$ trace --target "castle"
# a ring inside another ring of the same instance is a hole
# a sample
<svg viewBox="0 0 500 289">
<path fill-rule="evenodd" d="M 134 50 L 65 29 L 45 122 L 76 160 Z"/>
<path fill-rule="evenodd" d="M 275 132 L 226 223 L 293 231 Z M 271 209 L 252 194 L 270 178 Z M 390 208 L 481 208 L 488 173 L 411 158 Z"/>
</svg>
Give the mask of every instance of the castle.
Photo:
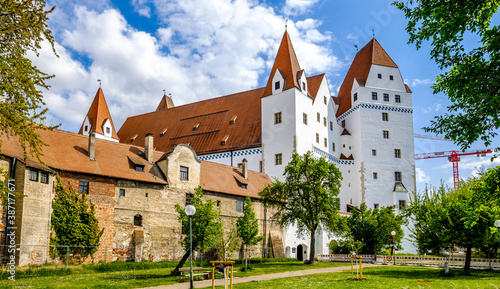
<svg viewBox="0 0 500 289">
<path fill-rule="evenodd" d="M 152 260 L 177 258 L 182 254 L 154 248 L 158 245 L 179 246 L 182 231 L 174 209 L 174 204 L 186 204 L 195 187 L 204 189 L 206 198 L 215 200 L 227 220 L 241 215 L 244 197 L 251 196 L 261 232 L 265 237 L 262 246 L 274 248 L 273 255 L 300 258 L 308 257 L 309 238 L 296 236 L 296 227 L 278 228 L 269 219 L 272 214 L 260 204 L 257 192 L 274 178 L 283 179 L 283 171 L 292 154 L 312 151 L 317 157 L 324 157 L 338 166 L 343 176 L 339 197 L 341 212 L 347 212 L 364 202 L 371 208 L 386 206 L 402 207 L 406 205 L 408 192 L 415 190 L 412 95 L 397 66 L 375 38 L 356 54 L 336 97 L 332 96 L 325 74 L 310 76 L 300 67 L 289 34 L 285 31 L 266 85 L 260 88 L 175 107 L 171 97 L 164 95 L 155 111 L 131 117 L 116 131 L 101 88 L 97 92 L 78 134 L 55 130 L 40 132 L 41 139 L 50 146 L 44 148 L 43 164 L 34 159 L 25 160 L 20 145 L 12 138 L 3 138 L 1 168 L 10 172 L 17 191 L 27 197 L 16 199 L 17 244 L 48 245 L 54 174 L 61 174 L 64 184 L 70 184 L 81 193 L 86 193 L 95 205 L 100 227 L 106 229 L 100 245 L 112 248 L 123 247 L 122 253 L 137 260 L 149 255 Z M 47 261 L 46 247 L 25 246 L 18 253 L 19 265 Z M 318 232 L 316 238 L 316 254 L 327 254 L 330 239 L 327 232 Z M 2 245 L 6 242 L 6 224 L 2 217 Z M 107 258 L 107 251 L 100 249 L 97 254 L 98 258 Z M 120 250 L 114 250 L 114 258 L 120 255 Z M 141 248 L 131 252 L 130 247 Z"/>
</svg>

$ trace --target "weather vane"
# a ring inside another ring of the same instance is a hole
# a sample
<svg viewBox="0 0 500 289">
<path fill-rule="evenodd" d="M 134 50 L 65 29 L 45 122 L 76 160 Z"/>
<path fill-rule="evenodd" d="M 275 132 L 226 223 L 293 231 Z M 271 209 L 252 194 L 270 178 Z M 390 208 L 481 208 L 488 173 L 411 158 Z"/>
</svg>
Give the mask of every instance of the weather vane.
<svg viewBox="0 0 500 289">
<path fill-rule="evenodd" d="M 372 30 L 373 38 L 375 37 L 375 33 L 373 28 Z"/>
<path fill-rule="evenodd" d="M 164 95 L 166 95 L 166 91 L 167 90 L 163 89 Z"/>
<path fill-rule="evenodd" d="M 285 21 L 285 30 L 287 30 L 287 27 L 288 17 Z"/>
<path fill-rule="evenodd" d="M 358 50 L 358 45 L 355 44 L 354 46 L 356 49 L 357 52 Z"/>
<path fill-rule="evenodd" d="M 101 79 L 97 79 L 98 83 L 99 81 L 99 85 L 101 88 Z"/>
</svg>

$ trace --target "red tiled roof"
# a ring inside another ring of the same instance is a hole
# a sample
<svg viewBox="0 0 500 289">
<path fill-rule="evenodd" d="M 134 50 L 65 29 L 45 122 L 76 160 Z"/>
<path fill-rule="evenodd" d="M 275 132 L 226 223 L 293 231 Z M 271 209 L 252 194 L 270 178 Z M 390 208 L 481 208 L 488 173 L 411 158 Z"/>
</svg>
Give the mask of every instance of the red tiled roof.
<svg viewBox="0 0 500 289">
<path fill-rule="evenodd" d="M 172 98 L 164 94 L 156 110 L 168 109 L 176 106 L 174 104 Z"/>
<path fill-rule="evenodd" d="M 91 127 L 89 133 L 97 132 L 104 135 L 102 127 L 106 120 L 109 119 L 111 124 L 112 133 L 112 137 L 118 139 L 118 135 L 117 134 L 105 99 L 101 88 L 99 88 L 90 107 L 86 116 L 88 117 Z M 79 134 L 83 134 L 83 122 L 79 132 Z"/>
<path fill-rule="evenodd" d="M 397 66 L 375 38 L 374 38 L 358 52 L 355 57 L 339 90 L 338 96 L 340 99 L 340 104 L 337 113 L 337 117 L 341 116 L 345 112 L 351 108 L 351 92 L 354 79 L 359 78 L 363 80 L 360 84 L 364 85 L 364 82 L 367 78 L 372 64 L 397 68 Z"/>
<path fill-rule="evenodd" d="M 260 99 L 265 89 L 261 88 L 206 100 L 194 103 L 170 108 L 127 118 L 127 119 L 118 132 L 121 142 L 132 143 L 143 147 L 145 134 L 152 133 L 154 137 L 154 142 L 157 149 L 163 151 L 170 151 L 175 144 L 189 144 L 199 154 L 204 154 L 246 148 L 257 147 L 261 145 L 261 103 Z M 139 135 L 134 141 L 130 141 L 135 135 Z M 234 124 L 229 124 L 235 116 Z M 197 129 L 193 130 L 197 124 L 200 124 Z M 227 136 L 224 146 L 222 141 Z"/>
<path fill-rule="evenodd" d="M 313 76 L 307 78 L 308 91 L 310 95 L 313 99 L 313 103 L 315 100 L 322 81 L 325 76 L 324 72 L 323 74 L 321 74 Z"/>
<path fill-rule="evenodd" d="M 294 50 L 289 36 L 287 31 L 285 31 L 272 68 L 263 96 L 268 96 L 272 94 L 272 84 L 273 78 L 277 70 L 281 70 L 280 71 L 285 80 L 285 84 L 283 90 L 286 90 L 295 87 L 300 89 L 300 85 L 297 80 L 299 73 L 302 69 L 301 69 L 299 64 Z"/>
<path fill-rule="evenodd" d="M 264 188 L 268 184 L 272 182 L 270 178 L 265 174 L 253 171 L 248 171 L 247 179 L 244 179 L 241 173 L 241 169 L 206 161 L 201 162 L 200 184 L 201 188 L 206 191 L 218 192 L 223 193 L 240 196 L 248 196 L 252 198 L 259 198 L 258 192 Z M 247 184 L 247 189 L 240 188 L 242 183 Z"/>
<path fill-rule="evenodd" d="M 88 156 L 88 136 L 58 130 L 50 131 L 37 131 L 42 141 L 49 145 L 43 148 L 43 155 L 41 158 L 45 165 L 56 170 L 95 175 L 154 183 L 167 184 L 157 166 L 149 163 L 143 157 L 139 155 L 139 152 L 144 152 L 144 148 L 100 139 L 96 139 L 95 147 L 96 151 L 95 156 L 95 160 L 90 160 Z M 23 151 L 16 138 L 4 136 L 0 137 L 2 143 L 2 154 L 11 157 L 23 159 Z M 162 152 L 154 151 L 154 160 L 156 161 L 162 156 Z M 144 165 L 144 171 L 136 171 L 134 164 Z M 38 164 L 35 159 L 29 159 L 30 166 Z"/>
</svg>

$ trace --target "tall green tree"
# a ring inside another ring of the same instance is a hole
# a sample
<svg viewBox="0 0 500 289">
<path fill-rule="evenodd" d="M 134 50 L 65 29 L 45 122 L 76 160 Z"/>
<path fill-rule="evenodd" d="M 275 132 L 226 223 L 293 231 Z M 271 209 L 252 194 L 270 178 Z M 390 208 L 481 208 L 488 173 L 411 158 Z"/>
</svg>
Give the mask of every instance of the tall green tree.
<svg viewBox="0 0 500 289">
<path fill-rule="evenodd" d="M 64 246 L 69 246 L 69 253 L 74 255 L 78 254 L 84 258 L 96 252 L 98 248 L 100 239 L 105 229 L 99 229 L 97 218 L 95 216 L 95 211 L 94 206 L 91 201 L 87 200 L 86 195 L 75 192 L 71 186 L 67 190 L 62 183 L 60 178 L 57 174 L 56 179 L 55 197 L 52 203 L 51 228 L 53 231 L 50 240 L 51 245 Z M 66 247 L 51 247 L 52 254 L 64 258 L 67 253 Z"/>
<path fill-rule="evenodd" d="M 363 245 L 358 253 L 365 254 L 378 254 L 384 249 L 390 248 L 392 244 L 391 239 L 396 239 L 396 248 L 399 248 L 404 235 L 402 228 L 404 223 L 404 219 L 402 215 L 396 215 L 393 207 L 389 206 L 378 209 L 368 209 L 365 203 L 362 203 L 358 209 L 351 210 L 352 216 L 346 219 L 347 225 L 349 229 L 349 234 L 354 242 L 361 242 Z M 394 237 L 390 234 L 393 230 L 397 233 Z"/>
<path fill-rule="evenodd" d="M 473 177 L 467 181 L 462 181 L 459 190 L 455 190 L 442 186 L 437 190 L 427 191 L 422 194 L 415 193 L 411 196 L 406 214 L 414 224 L 414 230 L 412 234 L 416 241 L 420 251 L 433 250 L 438 251 L 442 248 L 449 248 L 455 246 L 466 249 L 466 258 L 464 268 L 464 274 L 470 274 L 470 267 L 472 248 L 490 255 L 498 250 L 498 242 L 496 230 L 492 230 L 494 221 L 499 217 L 498 208 L 476 209 L 476 206 L 484 208 L 484 204 L 493 204 L 498 202 L 498 198 L 495 194 L 500 188 L 497 183 L 495 188 L 489 190 L 479 198 L 475 198 L 476 192 L 484 181 L 485 175 L 478 179 Z"/>
<path fill-rule="evenodd" d="M 24 157 L 27 158 L 28 154 L 39 158 L 42 153 L 42 146 L 45 145 L 36 131 L 52 129 L 43 125 L 47 109 L 43 108 L 44 104 L 41 88 L 48 89 L 47 80 L 54 77 L 39 70 L 28 57 L 29 52 L 38 56 L 38 52 L 41 48 L 40 43 L 47 40 L 50 44 L 55 55 L 53 37 L 47 23 L 49 15 L 56 7 L 46 10 L 46 2 L 42 0 L 2 0 L 0 7 L 0 135 L 5 134 L 12 136 L 17 136 L 24 152 Z"/>
<path fill-rule="evenodd" d="M 311 264 L 315 264 L 315 234 L 324 228 L 332 232 L 337 231 L 342 221 L 338 213 L 339 203 L 337 198 L 341 184 L 342 176 L 340 171 L 333 163 L 329 163 L 325 158 L 317 158 L 313 157 L 311 152 L 308 152 L 302 156 L 293 153 L 291 162 L 285 167 L 284 174 L 285 182 L 275 179 L 273 183 L 269 185 L 259 193 L 262 202 L 266 205 L 275 209 L 273 219 L 282 226 L 296 223 L 299 234 L 308 233 L 310 236 L 310 255 L 309 260 Z"/>
<path fill-rule="evenodd" d="M 190 199 L 190 204 L 196 208 L 196 212 L 192 217 L 192 244 L 193 250 L 202 252 L 217 245 L 218 241 L 221 237 L 222 227 L 222 222 L 219 210 L 215 209 L 215 203 L 211 200 L 203 200 L 203 191 L 201 188 L 197 188 Z M 185 253 L 176 267 L 171 274 L 177 274 L 178 269 L 182 267 L 190 255 L 190 235 L 189 216 L 186 215 L 184 206 L 182 207 L 176 203 L 175 208 L 179 215 L 178 218 L 182 225 L 182 232 L 185 236 L 181 243 L 187 252 Z"/>
<path fill-rule="evenodd" d="M 245 203 L 243 210 L 243 216 L 239 217 L 236 222 L 237 232 L 238 237 L 242 239 L 244 248 L 244 252 L 245 266 L 248 266 L 248 261 L 247 252 L 248 246 L 256 245 L 259 242 L 265 237 L 261 236 L 257 236 L 259 232 L 258 220 L 256 218 L 252 208 L 252 203 L 250 197 L 246 196 Z"/>
<path fill-rule="evenodd" d="M 452 140 L 464 150 L 470 147 L 472 143 L 479 139 L 484 142 L 485 146 L 489 146 L 496 135 L 500 124 L 498 113 L 500 109 L 500 58 L 500 26 L 491 24 L 491 18 L 498 10 L 500 0 L 454 1 L 428 0 L 409 0 L 404 2 L 394 1 L 394 5 L 405 13 L 408 23 L 406 30 L 410 34 L 409 43 L 414 43 L 418 50 L 424 41 L 430 41 L 432 46 L 431 55 L 440 68 L 448 71 L 438 76 L 433 86 L 434 93 L 443 92 L 452 102 L 444 115 L 435 117 L 430 126 L 423 129 L 438 134 L 442 134 L 447 138 Z M 466 45 L 465 40 L 471 40 Z"/>
</svg>

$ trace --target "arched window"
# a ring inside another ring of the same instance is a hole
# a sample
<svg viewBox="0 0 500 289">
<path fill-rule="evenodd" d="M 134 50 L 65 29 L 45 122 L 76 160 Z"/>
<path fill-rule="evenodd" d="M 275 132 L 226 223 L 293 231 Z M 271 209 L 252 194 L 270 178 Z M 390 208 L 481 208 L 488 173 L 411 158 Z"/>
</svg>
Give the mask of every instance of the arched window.
<svg viewBox="0 0 500 289">
<path fill-rule="evenodd" d="M 134 216 L 134 226 L 142 226 L 142 217 L 141 215 L 138 215 Z"/>
</svg>

